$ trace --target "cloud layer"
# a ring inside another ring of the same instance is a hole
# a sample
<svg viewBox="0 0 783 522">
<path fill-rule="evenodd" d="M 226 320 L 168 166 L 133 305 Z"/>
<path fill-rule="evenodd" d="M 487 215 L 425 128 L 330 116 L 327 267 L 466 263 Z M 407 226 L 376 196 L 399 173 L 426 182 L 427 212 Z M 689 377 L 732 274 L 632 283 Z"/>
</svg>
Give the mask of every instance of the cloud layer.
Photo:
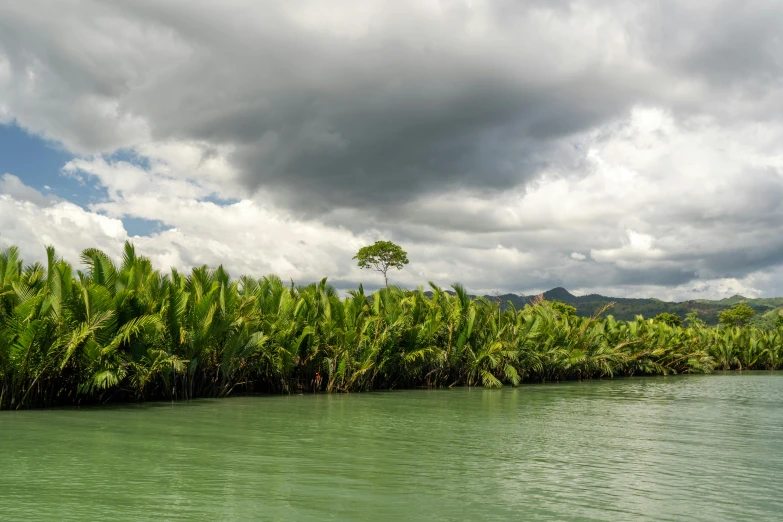
<svg viewBox="0 0 783 522">
<path fill-rule="evenodd" d="M 783 40 L 780 35 L 783 6 L 780 2 L 547 2 L 467 1 L 332 2 L 308 0 L 285 2 L 32 2 L 0 5 L 0 118 L 57 142 L 79 156 L 62 171 L 106 190 L 105 198 L 86 209 L 42 195 L 11 174 L 1 182 L 0 223 L 8 241 L 57 244 L 65 249 L 80 249 L 92 240 L 110 250 L 127 234 L 120 219 L 140 218 L 162 222 L 160 231 L 134 240 L 161 263 L 182 266 L 223 261 L 235 270 L 312 280 L 326 275 L 346 287 L 366 278 L 349 260 L 360 244 L 385 236 L 404 244 L 413 263 L 395 278 L 402 284 L 462 281 L 476 291 L 530 291 L 560 285 L 577 290 L 678 298 L 783 293 L 777 274 L 783 261 L 783 173 Z M 110 154 L 127 150 L 132 160 L 123 162 Z"/>
</svg>

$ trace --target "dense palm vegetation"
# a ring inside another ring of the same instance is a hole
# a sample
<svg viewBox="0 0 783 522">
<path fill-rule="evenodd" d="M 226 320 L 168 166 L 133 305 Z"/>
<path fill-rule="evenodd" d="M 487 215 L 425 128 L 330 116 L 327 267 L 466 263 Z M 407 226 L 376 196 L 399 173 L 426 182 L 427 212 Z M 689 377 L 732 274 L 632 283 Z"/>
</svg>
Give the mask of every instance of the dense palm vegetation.
<svg viewBox="0 0 783 522">
<path fill-rule="evenodd" d="M 81 254 L 85 270 L 76 271 L 49 247 L 47 264 L 24 265 L 15 247 L 0 253 L 0 409 L 36 407 L 75 403 L 225 396 L 237 392 L 348 391 L 421 386 L 480 385 L 490 387 L 557 380 L 710 371 L 714 369 L 777 369 L 783 367 L 783 329 L 711 328 L 693 320 L 688 328 L 653 320 L 617 321 L 610 317 L 576 317 L 568 307 L 540 300 L 520 309 L 482 298 L 471 299 L 459 284 L 449 293 L 433 285 L 428 293 L 389 287 L 367 296 L 361 287 L 342 300 L 326 281 L 302 287 L 284 284 L 276 277 L 231 279 L 224 269 L 195 268 L 188 275 L 173 271 L 163 276 L 128 243 L 120 266 L 99 250 L 89 249 Z"/>
</svg>

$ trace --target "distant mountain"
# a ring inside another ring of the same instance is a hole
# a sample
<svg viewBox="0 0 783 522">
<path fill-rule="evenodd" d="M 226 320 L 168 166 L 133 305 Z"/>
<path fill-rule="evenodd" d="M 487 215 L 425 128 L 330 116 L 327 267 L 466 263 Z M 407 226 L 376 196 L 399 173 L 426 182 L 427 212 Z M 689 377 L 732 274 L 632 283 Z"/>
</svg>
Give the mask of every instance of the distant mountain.
<svg viewBox="0 0 783 522">
<path fill-rule="evenodd" d="M 576 307 L 578 316 L 591 316 L 611 302 L 616 303 L 607 313 L 620 320 L 633 320 L 638 314 L 646 318 L 651 318 L 662 312 L 674 313 L 684 319 L 686 314 L 694 310 L 699 313 L 699 317 L 708 324 L 717 324 L 719 312 L 743 301 L 757 311 L 754 321 L 760 326 L 773 323 L 777 315 L 783 311 L 783 298 L 764 298 L 750 299 L 737 295 L 719 300 L 692 300 L 681 302 L 668 302 L 653 298 L 632 298 L 610 297 L 594 294 L 575 296 L 563 287 L 557 287 L 543 293 L 543 299 L 561 301 Z M 517 294 L 506 294 L 497 296 L 483 296 L 491 300 L 500 300 L 504 303 L 510 303 L 518 309 L 535 300 L 538 296 L 525 296 Z"/>
<path fill-rule="evenodd" d="M 718 324 L 718 313 L 743 301 L 757 312 L 751 322 L 760 327 L 772 327 L 777 316 L 783 314 L 783 298 L 759 298 L 751 299 L 738 295 L 718 300 L 692 300 L 680 302 L 668 302 L 653 298 L 633 298 L 611 297 L 594 294 L 578 296 L 561 287 L 556 287 L 543 293 L 544 299 L 550 301 L 561 301 L 577 308 L 577 315 L 586 317 L 594 314 L 610 303 L 615 303 L 604 315 L 611 315 L 619 320 L 633 320 L 636 316 L 641 315 L 646 318 L 651 318 L 663 312 L 673 313 L 684 319 L 687 313 L 696 310 L 703 321 L 710 325 Z M 499 301 L 505 305 L 510 303 L 518 310 L 538 299 L 538 295 L 504 294 L 502 295 L 484 295 L 483 297 L 491 301 Z M 431 292 L 424 292 L 429 296 Z"/>
<path fill-rule="evenodd" d="M 555 300 L 565 302 L 570 304 L 572 302 L 576 302 L 579 298 L 568 292 L 565 288 L 557 287 L 544 293 L 544 299 L 549 300 Z"/>
</svg>

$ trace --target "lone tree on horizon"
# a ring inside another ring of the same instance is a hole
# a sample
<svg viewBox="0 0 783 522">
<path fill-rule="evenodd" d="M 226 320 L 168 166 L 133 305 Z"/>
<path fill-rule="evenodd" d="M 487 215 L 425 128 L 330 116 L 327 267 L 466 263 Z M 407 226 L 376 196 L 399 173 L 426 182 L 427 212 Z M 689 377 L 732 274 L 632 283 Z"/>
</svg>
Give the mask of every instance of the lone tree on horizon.
<svg viewBox="0 0 783 522">
<path fill-rule="evenodd" d="M 387 273 L 390 267 L 400 270 L 409 263 L 406 252 L 398 245 L 390 241 L 376 241 L 373 245 L 369 245 L 361 248 L 353 258 L 358 261 L 358 265 L 361 269 L 370 268 L 382 273 L 384 277 L 386 287 L 388 287 L 388 278 Z"/>
</svg>

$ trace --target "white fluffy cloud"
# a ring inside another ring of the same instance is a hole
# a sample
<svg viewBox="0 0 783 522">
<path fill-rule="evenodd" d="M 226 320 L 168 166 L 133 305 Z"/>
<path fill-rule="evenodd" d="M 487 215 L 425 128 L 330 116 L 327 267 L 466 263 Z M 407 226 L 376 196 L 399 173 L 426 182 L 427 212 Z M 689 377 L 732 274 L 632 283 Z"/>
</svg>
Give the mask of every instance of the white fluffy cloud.
<svg viewBox="0 0 783 522">
<path fill-rule="evenodd" d="M 121 254 L 122 244 L 128 236 L 120 219 L 109 218 L 84 209 L 70 202 L 47 198 L 42 194 L 27 186 L 14 176 L 5 174 L 0 185 L 0 238 L 5 245 L 18 245 L 28 261 L 45 259 L 44 245 L 55 245 L 60 253 L 70 261 L 77 262 L 82 249 L 98 246 L 114 256 Z M 8 191 L 9 185 L 14 190 Z"/>
<path fill-rule="evenodd" d="M 170 179 L 154 185 L 149 192 L 122 197 L 123 191 L 113 187 L 110 192 L 118 197 L 88 210 L 63 200 L 49 199 L 14 176 L 6 174 L 0 184 L 0 227 L 3 243 L 19 245 L 28 261 L 44 259 L 43 245 L 54 245 L 60 254 L 76 263 L 82 249 L 96 246 L 116 257 L 120 257 L 123 241 L 130 240 L 159 267 L 187 268 L 204 264 L 214 267 L 222 263 L 235 273 L 260 275 L 275 273 L 301 281 L 312 281 L 328 274 L 333 277 L 352 276 L 350 259 L 363 240 L 346 231 L 312 222 L 292 220 L 247 199 L 223 206 L 191 197 L 197 189 L 174 195 L 190 183 L 169 184 Z M 119 218 L 114 215 L 164 220 L 165 230 L 146 236 L 130 237 Z M 100 158 L 90 162 L 80 162 L 82 169 L 92 168 L 103 173 L 116 169 L 114 180 L 122 179 L 129 171 L 139 170 L 124 164 L 110 166 Z M 163 188 L 175 191 L 170 193 L 157 190 Z M 126 190 L 127 183 L 119 183 Z"/>
</svg>

